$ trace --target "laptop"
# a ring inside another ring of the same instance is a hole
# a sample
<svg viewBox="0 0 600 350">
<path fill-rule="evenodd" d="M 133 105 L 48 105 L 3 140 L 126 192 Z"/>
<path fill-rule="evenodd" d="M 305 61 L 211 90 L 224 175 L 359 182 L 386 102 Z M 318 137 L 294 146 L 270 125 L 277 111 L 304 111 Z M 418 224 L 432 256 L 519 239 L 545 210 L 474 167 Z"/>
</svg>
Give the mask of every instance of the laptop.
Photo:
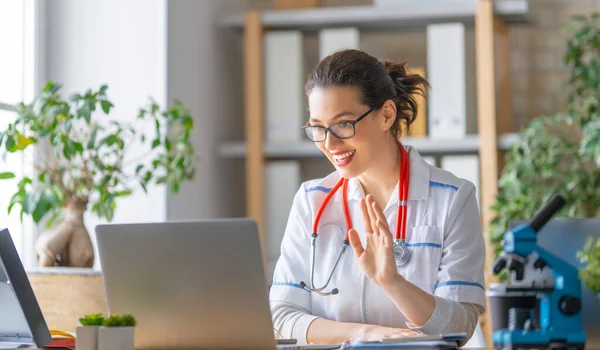
<svg viewBox="0 0 600 350">
<path fill-rule="evenodd" d="M 129 224 L 110 224 L 98 225 L 95 230 L 109 312 L 115 314 L 130 313 L 136 317 L 135 342 L 136 349 L 182 349 L 186 348 L 203 349 L 335 349 L 340 345 L 277 345 L 268 300 L 268 291 L 256 222 L 246 218 L 232 218 L 228 219 Z"/>
<path fill-rule="evenodd" d="M 52 342 L 51 335 L 39 305 L 8 229 L 0 229 L 0 349 L 29 348 L 40 348 Z"/>
</svg>

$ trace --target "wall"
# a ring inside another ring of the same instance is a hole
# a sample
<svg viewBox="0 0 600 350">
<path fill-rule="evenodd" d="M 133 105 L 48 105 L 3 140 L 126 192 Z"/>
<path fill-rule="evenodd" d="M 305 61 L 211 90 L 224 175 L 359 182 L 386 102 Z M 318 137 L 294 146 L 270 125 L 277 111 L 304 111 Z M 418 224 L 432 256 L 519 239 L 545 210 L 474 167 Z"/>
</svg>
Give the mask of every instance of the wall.
<svg viewBox="0 0 600 350">
<path fill-rule="evenodd" d="M 66 96 L 73 92 L 83 92 L 89 88 L 97 89 L 102 83 L 109 86 L 107 93 L 115 106 L 110 118 L 122 122 L 133 122 L 139 108 L 146 105 L 150 95 L 163 107 L 166 103 L 166 0 L 160 0 L 92 0 L 88 1 L 66 0 L 57 0 L 46 3 L 47 34 L 46 39 L 46 80 L 52 80 L 63 85 L 62 93 Z M 141 191 L 119 201 L 113 222 L 158 221 L 166 220 L 166 193 L 164 187 L 150 187 L 148 195 Z M 86 226 L 94 238 L 94 225 L 103 222 L 88 212 L 86 216 Z M 134 145 L 130 150 L 130 156 L 140 155 L 141 150 Z"/>
<path fill-rule="evenodd" d="M 216 155 L 216 147 L 223 139 L 239 139 L 242 135 L 243 129 L 240 124 L 243 120 L 242 73 L 243 66 L 241 58 L 243 53 L 239 35 L 231 31 L 220 30 L 213 25 L 213 20 L 218 12 L 222 10 L 220 0 L 203 1 L 187 0 L 168 1 L 168 66 L 167 91 L 168 101 L 178 97 L 190 108 L 196 127 L 192 136 L 198 157 L 198 165 L 195 181 L 183 184 L 180 194 L 168 197 L 167 218 L 173 220 L 179 220 L 244 215 L 244 199 L 243 162 L 236 160 L 224 160 Z"/>
<path fill-rule="evenodd" d="M 596 0 L 531 0 L 531 24 L 525 27 L 514 28 L 511 32 L 512 52 L 513 109 L 517 126 L 520 127 L 535 117 L 543 115 L 567 111 L 567 100 L 566 87 L 569 76 L 569 70 L 564 64 L 563 58 L 567 48 L 564 27 L 573 15 L 588 15 L 593 12 L 600 12 L 600 3 Z"/>
</svg>

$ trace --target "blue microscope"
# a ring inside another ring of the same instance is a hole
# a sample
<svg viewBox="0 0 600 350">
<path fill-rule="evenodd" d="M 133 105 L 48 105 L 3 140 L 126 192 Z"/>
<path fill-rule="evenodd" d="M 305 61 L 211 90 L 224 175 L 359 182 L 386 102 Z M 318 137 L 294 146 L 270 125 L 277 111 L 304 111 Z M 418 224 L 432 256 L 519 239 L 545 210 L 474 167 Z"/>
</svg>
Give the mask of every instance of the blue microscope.
<svg viewBox="0 0 600 350">
<path fill-rule="evenodd" d="M 564 197 L 556 194 L 535 216 L 528 225 L 523 224 L 504 234 L 503 251 L 495 262 L 493 268 L 493 273 L 498 274 L 505 268 L 514 272 L 516 280 L 523 280 L 527 259 L 536 259 L 533 265 L 538 271 L 547 266 L 555 277 L 555 284 L 553 288 L 537 288 L 533 287 L 527 290 L 537 295 L 539 310 L 515 307 L 509 309 L 508 322 L 508 328 L 495 331 L 492 336 L 495 349 L 584 349 L 586 338 L 582 325 L 582 290 L 577 268 L 554 255 L 537 245 L 537 233 L 565 203 Z"/>
</svg>

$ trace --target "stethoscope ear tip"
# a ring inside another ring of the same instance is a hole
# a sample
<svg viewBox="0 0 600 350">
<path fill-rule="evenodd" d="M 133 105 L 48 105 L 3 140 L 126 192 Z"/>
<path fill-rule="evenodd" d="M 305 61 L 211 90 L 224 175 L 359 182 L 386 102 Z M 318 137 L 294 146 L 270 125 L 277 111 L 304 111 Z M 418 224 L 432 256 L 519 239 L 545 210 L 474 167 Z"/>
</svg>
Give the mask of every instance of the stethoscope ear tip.
<svg viewBox="0 0 600 350">
<path fill-rule="evenodd" d="M 300 285 L 301 288 L 305 288 L 306 286 L 305 282 L 301 281 L 299 285 Z"/>
<path fill-rule="evenodd" d="M 332 290 L 331 293 L 333 295 L 337 295 L 339 292 L 340 291 L 336 288 Z"/>
</svg>

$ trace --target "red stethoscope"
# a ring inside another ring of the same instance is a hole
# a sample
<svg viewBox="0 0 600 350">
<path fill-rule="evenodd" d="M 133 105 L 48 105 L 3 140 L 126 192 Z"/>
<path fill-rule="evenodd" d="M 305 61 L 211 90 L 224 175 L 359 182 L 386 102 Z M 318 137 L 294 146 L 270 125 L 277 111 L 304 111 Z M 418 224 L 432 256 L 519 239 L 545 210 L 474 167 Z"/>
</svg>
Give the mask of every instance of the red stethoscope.
<svg viewBox="0 0 600 350">
<path fill-rule="evenodd" d="M 398 141 L 398 145 L 401 155 L 401 165 L 399 175 L 398 204 L 398 211 L 396 229 L 393 246 L 396 264 L 398 267 L 403 266 L 409 263 L 411 256 L 409 249 L 405 245 L 407 218 L 407 203 L 408 191 L 410 180 L 410 165 L 409 154 L 402 145 Z M 311 236 L 310 257 L 310 287 L 308 287 L 304 281 L 300 281 L 300 286 L 306 290 L 312 292 L 325 296 L 338 294 L 339 290 L 336 287 L 329 292 L 322 292 L 329 284 L 342 256 L 346 250 L 349 244 L 348 233 L 343 242 L 343 247 L 329 276 L 325 284 L 319 288 L 315 288 L 314 283 L 315 254 L 317 231 L 321 217 L 327 204 L 340 187 L 342 187 L 343 205 L 344 214 L 347 228 L 347 232 L 353 228 L 347 202 L 347 193 L 348 179 L 342 177 L 328 194 L 318 210 L 313 226 L 313 232 Z"/>
</svg>

